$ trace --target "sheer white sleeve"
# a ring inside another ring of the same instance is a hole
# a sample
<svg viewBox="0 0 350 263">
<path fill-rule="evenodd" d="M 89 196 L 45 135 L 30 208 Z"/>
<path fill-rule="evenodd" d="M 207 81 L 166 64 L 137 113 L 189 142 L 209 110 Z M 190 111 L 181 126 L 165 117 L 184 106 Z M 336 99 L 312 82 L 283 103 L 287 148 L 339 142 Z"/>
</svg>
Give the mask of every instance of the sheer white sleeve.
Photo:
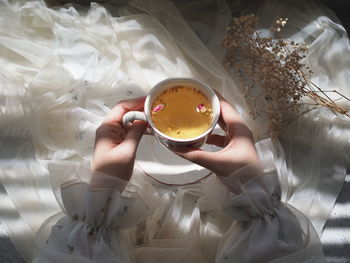
<svg viewBox="0 0 350 263">
<path fill-rule="evenodd" d="M 268 172 L 264 172 L 259 168 L 251 166 L 246 166 L 228 177 L 221 179 L 231 191 L 234 193 L 225 207 L 223 211 L 235 221 L 227 232 L 221 242 L 216 259 L 216 263 L 231 262 L 234 260 L 241 263 L 248 262 L 286 262 L 290 263 L 301 262 L 323 262 L 324 258 L 321 246 L 317 235 L 308 219 L 302 214 L 290 206 L 280 201 L 281 193 L 277 173 L 273 171 Z M 238 179 L 247 176 L 253 179 L 244 184 L 240 184 Z"/>
<path fill-rule="evenodd" d="M 93 185 L 105 188 L 92 188 L 89 184 L 82 182 L 71 182 L 61 185 L 60 190 L 60 196 L 64 212 L 49 218 L 41 228 L 36 239 L 36 258 L 32 261 L 36 263 L 47 262 L 75 262 L 101 262 L 105 263 L 110 262 L 124 262 L 122 263 L 134 262 L 131 252 L 130 241 L 123 233 L 123 229 L 131 227 L 143 220 L 148 215 L 150 208 L 138 196 L 131 185 L 126 186 L 128 182 L 109 176 L 99 174 Z M 48 237 L 46 233 L 50 233 Z"/>
</svg>

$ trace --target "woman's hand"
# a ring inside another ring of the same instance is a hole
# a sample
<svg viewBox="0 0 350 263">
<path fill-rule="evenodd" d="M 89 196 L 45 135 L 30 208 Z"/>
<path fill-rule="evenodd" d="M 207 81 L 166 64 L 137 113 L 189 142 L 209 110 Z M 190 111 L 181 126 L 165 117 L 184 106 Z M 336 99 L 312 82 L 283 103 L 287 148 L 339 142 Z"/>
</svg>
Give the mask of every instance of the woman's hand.
<svg viewBox="0 0 350 263">
<path fill-rule="evenodd" d="M 117 104 L 106 117 L 102 124 L 96 131 L 95 147 L 92 168 L 94 172 L 98 172 L 119 178 L 125 180 L 129 180 L 132 174 L 133 170 L 137 147 L 141 138 L 145 131 L 147 124 L 142 121 L 135 121 L 129 129 L 125 129 L 122 122 L 123 115 L 127 112 L 133 110 L 143 110 L 145 97 L 144 97 L 122 101 Z M 92 183 L 93 185 L 94 178 L 92 178 Z"/>
<path fill-rule="evenodd" d="M 217 94 L 219 98 L 221 107 L 221 114 L 219 124 L 226 133 L 226 136 L 214 135 L 208 136 L 207 143 L 216 145 L 224 148 L 217 152 L 209 152 L 194 148 L 187 147 L 175 152 L 180 156 L 192 162 L 200 165 L 212 171 L 219 176 L 227 176 L 241 168 L 248 165 L 259 165 L 259 162 L 252 134 L 251 132 L 239 115 L 237 111 L 219 94 Z"/>
</svg>

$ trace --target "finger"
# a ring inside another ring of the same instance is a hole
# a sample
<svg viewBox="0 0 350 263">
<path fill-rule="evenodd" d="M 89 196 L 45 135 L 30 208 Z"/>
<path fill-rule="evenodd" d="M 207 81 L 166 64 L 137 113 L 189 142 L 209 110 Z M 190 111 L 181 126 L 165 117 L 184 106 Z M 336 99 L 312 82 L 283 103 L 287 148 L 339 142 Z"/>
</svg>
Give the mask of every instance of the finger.
<svg viewBox="0 0 350 263">
<path fill-rule="evenodd" d="M 126 132 L 123 126 L 119 123 L 112 123 L 108 124 L 103 124 L 96 130 L 95 145 L 95 149 L 97 146 L 99 150 L 106 151 L 112 150 L 115 146 L 119 144 L 124 140 L 126 136 Z"/>
<path fill-rule="evenodd" d="M 225 130 L 227 137 L 228 143 L 230 143 L 239 138 L 243 138 L 250 137 L 251 132 L 238 112 L 217 92 L 216 92 L 218 97 L 220 101 L 221 110 L 220 115 L 220 119 L 226 124 L 226 128 Z"/>
<path fill-rule="evenodd" d="M 207 144 L 216 145 L 216 146 L 224 148 L 226 145 L 227 139 L 226 141 L 226 136 L 219 135 L 215 134 L 210 134 L 212 135 L 209 135 L 206 142 Z"/>
<path fill-rule="evenodd" d="M 231 126 L 237 124 L 244 124 L 244 122 L 241 118 L 239 114 L 229 103 L 222 95 L 217 92 L 216 93 L 219 99 L 220 103 L 221 110 L 220 115 L 221 119 L 223 120 L 226 125 L 230 125 Z"/>
<path fill-rule="evenodd" d="M 177 154 L 181 157 L 191 162 L 195 163 L 208 169 L 213 170 L 213 166 L 212 168 L 211 165 L 213 162 L 214 164 L 213 159 L 215 159 L 215 155 L 213 153 L 209 152 L 203 151 L 200 149 L 188 147 L 185 146 L 180 150 L 175 151 L 176 155 Z"/>
<path fill-rule="evenodd" d="M 144 105 L 144 102 L 146 98 L 144 95 L 144 97 L 134 98 L 136 99 L 125 100 L 118 102 L 116 106 L 108 113 L 104 121 L 103 120 L 104 123 L 115 122 L 122 122 L 122 119 L 125 113 L 132 110 L 139 110 L 143 109 Z"/>
<path fill-rule="evenodd" d="M 135 154 L 139 143 L 141 139 L 141 138 L 145 132 L 147 127 L 146 123 L 142 121 L 135 121 L 128 130 L 124 141 L 120 144 L 118 148 L 123 150 L 132 155 L 134 155 Z"/>
</svg>

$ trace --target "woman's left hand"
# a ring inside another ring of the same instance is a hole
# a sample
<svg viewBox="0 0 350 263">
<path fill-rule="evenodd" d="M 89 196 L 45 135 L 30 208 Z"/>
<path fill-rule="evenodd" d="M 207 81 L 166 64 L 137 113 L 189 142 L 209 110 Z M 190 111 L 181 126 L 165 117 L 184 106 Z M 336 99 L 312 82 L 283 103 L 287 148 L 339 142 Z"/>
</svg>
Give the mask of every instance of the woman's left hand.
<svg viewBox="0 0 350 263">
<path fill-rule="evenodd" d="M 128 181 L 132 175 L 134 164 L 137 147 L 141 138 L 145 131 L 147 124 L 142 121 L 135 121 L 130 128 L 125 129 L 122 122 L 123 115 L 129 111 L 136 110 L 142 111 L 144 106 L 145 97 L 144 97 L 134 99 L 121 101 L 116 105 L 106 117 L 102 124 L 96 131 L 95 147 L 92 168 L 94 172 L 98 172 L 123 179 Z M 91 184 L 93 185 L 94 177 L 99 173 L 94 173 Z"/>
</svg>

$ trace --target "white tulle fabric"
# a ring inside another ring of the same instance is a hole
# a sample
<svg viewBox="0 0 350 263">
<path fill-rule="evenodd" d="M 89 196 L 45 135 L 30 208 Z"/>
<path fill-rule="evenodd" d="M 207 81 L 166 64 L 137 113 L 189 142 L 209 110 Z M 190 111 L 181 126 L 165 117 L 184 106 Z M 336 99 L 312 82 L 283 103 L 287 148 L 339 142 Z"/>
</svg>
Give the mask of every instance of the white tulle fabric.
<svg viewBox="0 0 350 263">
<path fill-rule="evenodd" d="M 164 0 L 107 2 L 112 15 L 102 6 L 93 3 L 89 9 L 67 5 L 49 9 L 43 1 L 12 1 L 0 0 L 0 144 L 1 218 L 11 239 L 22 256 L 29 262 L 33 257 L 32 244 L 40 226 L 49 218 L 62 210 L 58 190 L 60 185 L 70 180 L 72 174 L 88 175 L 78 169 L 83 165 L 89 167 L 93 148 L 95 131 L 106 114 L 120 100 L 146 94 L 155 83 L 169 77 L 183 76 L 198 78 L 222 93 L 227 100 L 235 106 L 252 130 L 257 140 L 266 138 L 265 120 L 252 121 L 244 107 L 242 94 L 232 75 L 228 74 L 222 66 L 224 51 L 220 44 L 225 25 L 230 21 L 231 11 L 235 14 L 256 10 L 263 28 L 276 16 L 288 17 L 291 27 L 288 38 L 309 43 L 310 53 L 307 59 L 315 72 L 312 80 L 325 90 L 335 89 L 349 96 L 350 47 L 346 32 L 332 15 L 309 1 L 257 1 L 253 6 L 240 1 L 231 1 L 230 8 L 225 1 L 202 1 L 199 6 L 188 1 L 171 2 Z M 282 200 L 291 204 L 310 218 L 318 234 L 322 232 L 323 225 L 332 208 L 344 179 L 349 156 L 349 122 L 324 110 L 313 111 L 292 123 L 278 141 L 263 141 L 258 148 L 263 164 L 274 162 L 278 168 L 282 191 Z M 214 179 L 209 177 L 205 184 L 180 188 L 175 195 L 169 193 L 162 195 L 163 211 L 152 215 L 153 220 L 147 218 L 147 234 L 148 249 L 140 248 L 134 249 L 135 258 L 153 258 L 144 256 L 160 252 L 165 259 L 178 259 L 176 245 L 188 258 L 198 256 L 193 254 L 199 248 L 192 245 L 198 236 L 187 237 L 188 231 L 195 229 L 198 233 L 205 258 L 212 261 L 217 242 L 230 226 L 231 218 L 208 216 L 200 231 L 195 227 L 201 210 L 195 209 L 192 196 L 202 195 L 203 187 L 220 192 L 220 188 Z M 177 215 L 176 224 L 171 218 L 157 233 L 157 239 L 153 238 L 158 221 L 166 211 L 172 211 Z M 145 184 L 157 193 L 163 191 L 165 186 Z M 152 203 L 156 199 L 146 190 L 142 198 Z M 61 167 L 71 167 L 76 169 L 69 174 Z M 173 228 L 179 221 L 183 227 Z M 167 245 L 168 237 L 172 238 L 171 245 Z M 88 182 L 88 177 L 76 180 Z"/>
<path fill-rule="evenodd" d="M 59 219 L 57 223 L 54 222 L 62 215 L 58 214 L 53 216 L 43 224 L 38 232 L 36 240 L 37 247 L 36 256 L 32 262 L 80 262 L 134 262 L 131 250 L 127 245 L 129 240 L 123 240 L 121 231 L 143 221 L 149 214 L 154 203 L 147 207 L 145 200 L 138 196 L 131 186 L 125 189 L 127 182 L 116 178 L 103 175 L 99 175 L 99 180 L 103 182 L 108 188 L 91 189 L 88 183 L 77 181 L 78 176 L 60 187 L 57 198 L 61 201 L 61 205 L 66 216 Z M 59 169 L 57 166 L 52 169 Z M 69 168 L 65 171 L 71 171 Z"/>
<path fill-rule="evenodd" d="M 306 43 L 310 48 L 304 62 L 313 70 L 311 81 L 326 91 L 338 91 L 349 98 L 350 94 L 349 86 L 350 80 L 350 45 L 347 33 L 332 11 L 323 6 L 319 2 L 283 0 L 269 1 L 224 1 L 204 1 L 198 2 L 190 1 L 180 1 L 178 7 L 188 20 L 191 27 L 206 45 L 220 62 L 225 54 L 225 50 L 220 47 L 223 31 L 215 25 L 221 25 L 227 23 L 227 17 L 232 14 L 226 10 L 229 3 L 233 16 L 253 13 L 257 15 L 259 22 L 259 32 L 264 35 L 270 35 L 269 27 L 275 23 L 276 18 L 288 18 L 287 26 L 283 30 L 283 36 L 290 41 L 297 43 Z M 278 168 L 282 190 L 282 200 L 286 201 L 296 207 L 310 218 L 318 233 L 321 234 L 324 224 L 330 213 L 345 177 L 346 171 L 349 165 L 350 135 L 350 129 L 348 117 L 336 115 L 330 111 L 319 108 L 306 113 L 292 122 L 277 140 L 273 141 L 273 147 L 266 145 L 265 154 L 274 153 L 275 163 Z M 256 138 L 266 138 L 266 126 L 252 126 L 249 121 Z M 345 100 L 336 100 L 340 104 L 349 110 L 349 102 Z M 210 13 L 190 11 L 192 6 L 200 10 L 210 10 Z M 340 98 L 335 92 L 327 92 L 328 96 L 334 99 Z M 260 116 L 255 122 L 266 123 L 266 116 Z"/>
<path fill-rule="evenodd" d="M 95 131 L 107 113 L 120 100 L 145 95 L 153 85 L 165 78 L 178 76 L 198 78 L 220 91 L 226 90 L 239 111 L 244 114 L 240 106 L 243 101 L 241 94 L 231 79 L 201 42 L 196 37 L 173 5 L 166 1 L 156 1 L 152 2 L 134 1 L 125 8 L 116 11 L 130 14 L 114 18 L 101 6 L 93 3 L 89 11 L 68 7 L 48 8 L 43 1 L 21 1 L 15 2 L 1 1 L 0 31 L 1 103 L 0 119 L 1 127 L 1 181 L 4 187 L 4 211 L 2 218 L 6 225 L 8 234 L 24 258 L 29 261 L 32 257 L 32 242 L 37 231 L 46 218 L 60 210 L 52 191 L 52 182 L 63 175 L 48 172 L 48 164 L 76 160 L 81 162 L 90 161 L 93 150 Z M 167 30 L 155 17 L 173 20 L 163 25 L 172 28 Z M 154 16 L 150 16 L 143 5 L 147 5 Z M 172 35 L 171 29 L 179 33 L 181 28 L 181 35 Z M 170 17 L 164 16 L 166 10 L 173 13 Z"/>
<path fill-rule="evenodd" d="M 48 219 L 39 230 L 36 240 L 36 255 L 33 262 L 110 262 L 170 262 L 292 262 L 324 262 L 322 249 L 314 229 L 305 216 L 280 202 L 281 195 L 277 174 L 273 171 L 262 173 L 260 168 L 249 166 L 245 167 L 222 179 L 226 187 L 213 175 L 196 184 L 180 187 L 160 187 L 136 169 L 131 183 L 124 188 L 127 183 L 117 178 L 99 174 L 100 185 L 106 187 L 92 190 L 87 183 L 81 181 L 73 171 L 89 173 L 82 168 L 72 169 L 73 163 L 69 167 L 55 165 L 50 168 L 58 170 L 72 179 L 60 186 L 57 198 L 61 203 L 64 214 L 60 213 Z M 236 180 L 245 176 L 256 177 L 246 184 L 242 185 Z M 235 195 L 229 189 L 235 189 Z"/>
<path fill-rule="evenodd" d="M 330 213 L 335 201 L 336 195 L 340 190 L 349 164 L 350 128 L 348 118 L 344 116 L 338 116 L 329 111 L 319 108 L 304 115 L 292 122 L 280 138 L 280 147 L 276 142 L 274 149 L 278 160 L 276 164 L 279 168 L 283 195 L 282 199 L 296 207 L 310 218 L 318 233 L 321 234 L 326 220 Z M 246 6 L 246 12 L 254 10 L 260 19 L 260 25 L 262 32 L 266 32 L 268 27 L 273 23 L 275 17 L 288 17 L 288 25 L 284 33 L 285 38 L 300 43 L 306 43 L 309 47 L 309 52 L 305 61 L 314 72 L 310 79 L 324 91 L 337 91 L 349 97 L 350 93 L 349 87 L 350 79 L 350 61 L 348 57 L 350 50 L 349 39 L 344 28 L 331 11 L 319 4 L 309 1 L 295 1 L 284 0 L 282 1 L 263 1 L 259 5 L 251 6 Z M 336 100 L 348 110 L 350 105 L 347 100 Z M 328 92 L 328 96 L 334 99 L 340 98 L 336 93 Z"/>
</svg>

